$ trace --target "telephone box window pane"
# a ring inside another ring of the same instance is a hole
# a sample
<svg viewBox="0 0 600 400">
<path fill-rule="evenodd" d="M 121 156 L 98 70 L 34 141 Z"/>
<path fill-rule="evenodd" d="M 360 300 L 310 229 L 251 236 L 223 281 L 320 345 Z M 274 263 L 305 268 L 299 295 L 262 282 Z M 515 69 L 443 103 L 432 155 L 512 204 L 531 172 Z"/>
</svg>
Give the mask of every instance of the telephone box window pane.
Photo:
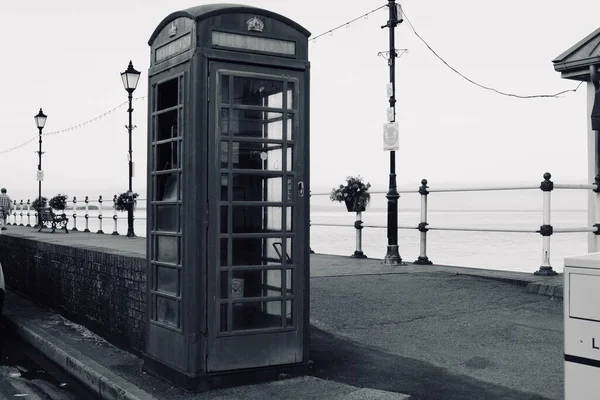
<svg viewBox="0 0 600 400">
<path fill-rule="evenodd" d="M 174 327 L 178 327 L 178 302 L 175 300 L 158 296 L 156 297 L 157 315 L 157 321 Z"/>
<path fill-rule="evenodd" d="M 228 305 L 226 304 L 221 304 L 220 307 L 220 332 L 227 332 L 228 318 Z"/>
<path fill-rule="evenodd" d="M 267 176 L 244 174 L 233 174 L 233 201 L 257 201 L 282 202 L 282 177 L 278 176 Z"/>
<path fill-rule="evenodd" d="M 229 223 L 228 225 L 229 220 L 228 211 L 228 206 L 221 206 L 220 209 L 220 233 L 224 234 L 228 233 L 228 229 Z"/>
<path fill-rule="evenodd" d="M 178 113 L 176 109 L 162 114 L 157 115 L 157 130 L 156 141 L 160 141 L 173 138 L 178 136 L 178 123 L 177 119 Z"/>
<path fill-rule="evenodd" d="M 157 290 L 164 293 L 179 296 L 179 286 L 178 277 L 179 273 L 178 269 L 169 267 L 157 266 Z"/>
<path fill-rule="evenodd" d="M 287 207 L 286 210 L 286 231 L 289 232 L 293 231 L 293 208 L 291 207 Z"/>
<path fill-rule="evenodd" d="M 286 150 L 286 171 L 293 171 L 293 148 L 290 146 L 288 146 Z"/>
<path fill-rule="evenodd" d="M 266 233 L 281 232 L 282 228 L 282 207 L 241 206 L 233 206 L 233 233 Z"/>
<path fill-rule="evenodd" d="M 178 173 L 172 173 L 170 174 L 162 174 L 157 176 L 157 201 L 178 201 L 178 181 L 177 183 Z"/>
<path fill-rule="evenodd" d="M 220 178 L 221 184 L 221 201 L 228 201 L 228 182 L 229 184 L 228 174 L 224 173 L 226 174 L 221 174 Z"/>
<path fill-rule="evenodd" d="M 274 265 L 282 265 L 282 238 L 234 238 L 232 243 L 233 247 L 232 252 L 232 266 L 251 266 Z"/>
<path fill-rule="evenodd" d="M 228 168 L 229 162 L 229 142 L 227 141 L 221 141 L 221 152 L 220 156 L 221 164 L 221 168 Z"/>
<path fill-rule="evenodd" d="M 287 95 L 286 104 L 286 108 L 289 109 L 293 109 L 295 108 L 294 83 L 292 82 L 288 82 L 287 85 L 287 90 L 286 97 Z"/>
<path fill-rule="evenodd" d="M 229 110 L 226 108 L 222 108 L 221 111 L 220 127 L 220 131 L 222 136 L 228 136 L 229 128 Z"/>
<path fill-rule="evenodd" d="M 230 103 L 229 102 L 229 85 L 230 77 L 227 75 L 222 75 L 221 78 L 221 103 L 226 104 Z"/>
<path fill-rule="evenodd" d="M 264 143 L 256 142 L 233 142 L 234 153 L 233 161 L 233 168 L 238 169 L 247 169 L 271 171 L 281 171 L 283 162 L 282 153 L 283 144 Z"/>
<path fill-rule="evenodd" d="M 229 294 L 228 287 L 228 280 L 229 282 L 228 275 L 228 271 L 221 271 L 220 274 L 220 299 L 228 299 L 228 292 Z"/>
<path fill-rule="evenodd" d="M 227 238 L 224 238 L 220 239 L 220 265 L 223 266 L 227 266 L 228 264 L 228 240 Z"/>
<path fill-rule="evenodd" d="M 293 239 L 291 238 L 287 238 L 286 241 L 286 255 L 287 263 L 289 264 L 293 263 Z"/>
<path fill-rule="evenodd" d="M 157 256 L 156 260 L 161 262 L 165 262 L 174 264 L 178 263 L 178 237 L 162 236 L 157 236 Z"/>
<path fill-rule="evenodd" d="M 156 145 L 157 150 L 156 151 L 157 156 L 156 165 L 156 171 L 175 169 L 179 168 L 178 161 L 178 141 L 172 141 L 174 142 L 163 143 Z"/>
<path fill-rule="evenodd" d="M 286 136 L 287 140 L 293 140 L 295 135 L 294 136 L 293 127 L 293 115 L 289 115 L 287 116 L 286 129 L 287 129 Z"/>
<path fill-rule="evenodd" d="M 294 292 L 293 287 L 293 280 L 294 270 L 292 269 L 286 269 L 286 294 L 289 295 L 293 295 Z"/>
<path fill-rule="evenodd" d="M 157 205 L 156 208 L 156 230 L 166 232 L 178 232 L 178 206 L 174 205 Z"/>
<path fill-rule="evenodd" d="M 286 325 L 287 327 L 294 326 L 294 313 L 293 304 L 294 304 L 293 300 L 287 300 L 286 303 Z"/>
<path fill-rule="evenodd" d="M 274 270 L 236 270 L 232 272 L 233 276 L 232 283 L 232 299 L 241 298 L 270 297 L 278 297 L 282 296 L 282 273 L 279 268 Z"/>
<path fill-rule="evenodd" d="M 233 303 L 233 316 L 232 320 L 233 324 L 232 328 L 234 331 L 255 329 L 276 328 L 281 327 L 281 301 L 269 301 L 265 302 Z"/>
<path fill-rule="evenodd" d="M 178 78 L 175 78 L 168 81 L 162 83 L 157 86 L 157 111 L 169 108 L 177 105 L 179 96 L 178 95 Z"/>
<path fill-rule="evenodd" d="M 283 91 L 283 81 L 276 81 L 258 78 L 238 77 L 234 77 L 233 89 L 234 91 L 234 103 L 238 104 L 277 108 L 282 108 L 283 103 L 282 99 Z"/>
<path fill-rule="evenodd" d="M 276 112 L 269 112 L 258 110 L 233 110 L 231 117 L 231 124 L 230 128 L 231 134 L 235 136 L 256 138 L 260 138 L 280 140 L 283 138 L 283 124 L 282 126 L 283 117 L 282 113 Z"/>
</svg>

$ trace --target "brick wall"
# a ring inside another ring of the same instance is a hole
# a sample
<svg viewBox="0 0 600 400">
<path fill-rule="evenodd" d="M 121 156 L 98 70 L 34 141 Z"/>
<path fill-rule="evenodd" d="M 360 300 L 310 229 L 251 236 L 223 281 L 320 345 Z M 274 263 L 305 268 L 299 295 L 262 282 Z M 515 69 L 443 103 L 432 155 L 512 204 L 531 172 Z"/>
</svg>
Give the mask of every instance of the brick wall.
<svg viewBox="0 0 600 400">
<path fill-rule="evenodd" d="M 37 301 L 58 311 L 64 316 L 72 321 L 85 326 L 105 339 L 120 347 L 138 354 L 145 349 L 146 272 L 146 259 L 93 250 L 47 243 L 6 235 L 0 235 L 0 260 L 2 264 L 7 285 Z"/>
</svg>

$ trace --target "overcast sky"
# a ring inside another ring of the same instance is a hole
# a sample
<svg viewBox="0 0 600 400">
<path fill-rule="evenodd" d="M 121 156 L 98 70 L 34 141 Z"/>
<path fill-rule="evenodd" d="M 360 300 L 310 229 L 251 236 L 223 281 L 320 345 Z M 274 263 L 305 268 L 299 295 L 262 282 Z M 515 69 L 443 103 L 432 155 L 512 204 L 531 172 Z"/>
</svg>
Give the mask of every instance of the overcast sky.
<svg viewBox="0 0 600 400">
<path fill-rule="evenodd" d="M 424 176 L 433 184 L 514 181 L 539 182 L 544 171 L 550 171 L 556 181 L 586 180 L 586 87 L 557 99 L 519 99 L 501 96 L 474 86 L 447 68 L 417 39 L 405 21 L 396 31 L 397 47 L 410 50 L 397 61 L 397 118 L 401 127 L 401 148 L 398 154 L 398 184 L 416 186 Z M 33 118 L 41 106 L 49 118 L 44 132 L 58 131 L 98 116 L 128 99 L 119 75 L 131 60 L 143 75 L 134 96 L 147 96 L 147 72 L 150 56 L 147 42 L 156 25 L 170 12 L 201 4 L 194 0 L 138 1 L 29 0 L 0 2 L 0 34 L 2 38 L 0 152 L 38 135 Z M 573 0 L 568 3 L 543 0 L 488 2 L 472 0 L 403 1 L 404 10 L 419 33 L 446 61 L 473 80 L 498 89 L 519 94 L 546 94 L 576 87 L 576 82 L 562 80 L 550 61 L 599 26 L 600 3 L 592 0 Z M 386 8 L 310 44 L 311 76 L 311 160 L 313 188 L 329 188 L 341 182 L 347 174 L 360 174 L 377 186 L 387 185 L 389 157 L 382 149 L 382 125 L 386 119 L 388 70 L 386 62 L 376 54 L 388 49 L 388 31 L 380 28 L 388 20 Z M 82 128 L 44 138 L 45 196 L 60 191 L 72 196 L 94 195 L 127 188 L 127 107 L 122 107 L 103 119 Z M 367 0 L 358 2 L 255 0 L 246 4 L 270 9 L 299 22 L 315 36 L 382 5 L 385 1 Z M 37 140 L 16 150 L 0 154 L 0 184 L 16 197 L 36 197 Z M 134 159 L 136 166 L 134 189 L 145 191 L 147 114 L 145 98 L 134 104 Z"/>
</svg>

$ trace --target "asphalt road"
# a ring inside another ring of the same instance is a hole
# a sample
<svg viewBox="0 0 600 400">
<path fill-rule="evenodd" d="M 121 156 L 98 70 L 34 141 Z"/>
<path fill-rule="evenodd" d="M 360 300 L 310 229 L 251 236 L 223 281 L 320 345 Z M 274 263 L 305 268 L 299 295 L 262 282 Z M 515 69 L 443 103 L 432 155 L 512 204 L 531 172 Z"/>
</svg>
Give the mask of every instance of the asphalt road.
<svg viewBox="0 0 600 400">
<path fill-rule="evenodd" d="M 93 400 L 98 398 L 80 386 L 59 369 L 29 346 L 13 336 L 6 333 L 4 328 L 0 325 L 0 400 L 21 398 L 29 400 L 76 400 L 80 399 Z"/>
</svg>

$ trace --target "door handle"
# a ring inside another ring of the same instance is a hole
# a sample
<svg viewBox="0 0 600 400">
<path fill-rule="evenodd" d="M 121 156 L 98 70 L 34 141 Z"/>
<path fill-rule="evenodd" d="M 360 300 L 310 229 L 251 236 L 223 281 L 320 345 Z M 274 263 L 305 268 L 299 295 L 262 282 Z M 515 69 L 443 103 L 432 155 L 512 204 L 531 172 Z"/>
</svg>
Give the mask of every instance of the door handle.
<svg viewBox="0 0 600 400">
<path fill-rule="evenodd" d="M 300 181 L 298 184 L 298 193 L 299 197 L 303 197 L 304 195 L 304 185 L 303 181 Z"/>
</svg>

